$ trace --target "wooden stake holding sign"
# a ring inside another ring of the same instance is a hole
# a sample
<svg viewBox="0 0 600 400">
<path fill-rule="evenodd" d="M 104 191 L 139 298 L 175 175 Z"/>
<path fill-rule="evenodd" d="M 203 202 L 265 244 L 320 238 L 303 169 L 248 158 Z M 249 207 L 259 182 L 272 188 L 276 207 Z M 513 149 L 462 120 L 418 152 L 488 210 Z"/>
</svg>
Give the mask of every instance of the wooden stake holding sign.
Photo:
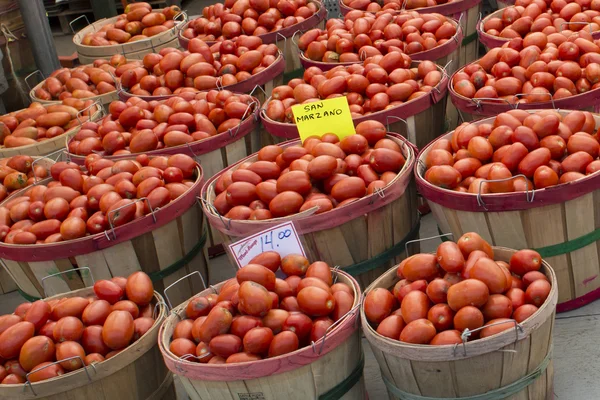
<svg viewBox="0 0 600 400">
<path fill-rule="evenodd" d="M 290 254 L 301 254 L 306 257 L 306 254 L 293 223 L 290 221 L 272 227 L 262 231 L 229 245 L 230 252 L 235 260 L 239 269 L 248 264 L 252 259 L 262 253 L 268 251 L 275 251 L 279 253 L 282 258 Z"/>
<path fill-rule="evenodd" d="M 303 143 L 309 136 L 316 136 L 320 137 L 327 133 L 333 133 L 341 140 L 346 137 L 356 134 L 352 117 L 346 97 L 337 97 L 335 98 L 292 106 L 292 109 L 299 135 Z"/>
</svg>

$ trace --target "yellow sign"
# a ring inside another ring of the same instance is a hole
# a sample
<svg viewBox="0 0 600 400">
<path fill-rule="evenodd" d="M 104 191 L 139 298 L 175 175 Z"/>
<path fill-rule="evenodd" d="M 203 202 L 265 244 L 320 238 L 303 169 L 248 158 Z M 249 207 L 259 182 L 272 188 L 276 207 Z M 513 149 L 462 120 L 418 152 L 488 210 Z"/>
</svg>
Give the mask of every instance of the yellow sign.
<svg viewBox="0 0 600 400">
<path fill-rule="evenodd" d="M 340 140 L 356 133 L 348 103 L 346 97 L 335 97 L 337 98 L 328 99 L 310 103 L 292 106 L 292 110 L 302 143 L 309 136 L 315 135 L 320 137 L 327 133 L 332 133 L 338 136 Z"/>
</svg>

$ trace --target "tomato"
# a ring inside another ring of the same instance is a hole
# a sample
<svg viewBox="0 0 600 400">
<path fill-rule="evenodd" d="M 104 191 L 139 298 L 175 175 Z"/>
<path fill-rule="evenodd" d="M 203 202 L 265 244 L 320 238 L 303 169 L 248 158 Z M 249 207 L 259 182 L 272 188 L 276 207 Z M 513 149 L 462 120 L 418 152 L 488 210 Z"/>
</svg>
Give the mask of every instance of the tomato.
<svg viewBox="0 0 600 400">
<path fill-rule="evenodd" d="M 53 361 L 54 359 L 55 348 L 54 343 L 51 339 L 45 336 L 35 336 L 26 341 L 21 348 L 19 356 L 19 363 L 25 371 L 29 372 L 37 365 L 43 362 Z"/>
<path fill-rule="evenodd" d="M 110 303 L 105 300 L 96 300 L 88 305 L 84 310 L 82 316 L 82 320 L 85 325 L 103 325 L 106 319 L 112 310 Z"/>
<path fill-rule="evenodd" d="M 263 286 L 257 283 L 250 281 L 245 281 L 240 285 L 238 293 L 239 293 L 239 309 L 243 311 L 246 314 L 258 317 L 265 316 L 272 306 L 272 300 L 268 290 Z"/>
<path fill-rule="evenodd" d="M 290 314 L 288 311 L 281 309 L 272 309 L 263 317 L 262 322 L 264 326 L 270 328 L 274 334 L 277 334 L 283 330 L 283 326 Z"/>
<path fill-rule="evenodd" d="M 441 268 L 448 272 L 454 273 L 457 272 L 462 272 L 465 263 L 465 259 L 460 249 L 457 244 L 453 242 L 447 241 L 439 245 L 436 253 L 437 261 Z"/>
<path fill-rule="evenodd" d="M 392 339 L 399 340 L 400 335 L 406 324 L 403 319 L 401 315 L 390 315 L 383 320 L 377 327 L 377 332 L 381 335 Z"/>
<path fill-rule="evenodd" d="M 53 366 L 51 362 L 43 362 L 33 368 L 28 378 L 30 382 L 37 382 L 45 380 L 59 376 L 64 374 L 64 370 L 60 364 L 54 364 Z"/>
<path fill-rule="evenodd" d="M 245 352 L 251 353 L 259 355 L 267 352 L 274 337 L 273 331 L 269 328 L 265 327 L 255 327 L 250 330 L 244 335 L 243 340 L 243 348 Z"/>
<path fill-rule="evenodd" d="M 484 282 L 488 287 L 490 294 L 497 294 L 505 292 L 510 285 L 508 284 L 506 276 L 500 266 L 494 261 L 488 258 L 483 258 L 483 257 L 477 260 L 469 272 L 469 277 Z"/>
<path fill-rule="evenodd" d="M 284 257 L 281 261 L 281 268 L 283 272 L 287 275 L 296 275 L 300 276 L 305 274 L 310 264 L 304 256 L 296 254 L 291 254 Z"/>
<path fill-rule="evenodd" d="M 430 345 L 448 345 L 461 344 L 462 342 L 461 333 L 457 330 L 447 330 L 439 333 L 431 340 Z"/>
<path fill-rule="evenodd" d="M 484 305 L 487 301 L 489 297 L 489 290 L 487 284 L 475 279 L 467 279 L 463 281 L 451 286 L 448 291 L 448 305 L 455 311 L 461 310 L 461 308 L 469 305 L 479 307 Z"/>
<path fill-rule="evenodd" d="M 526 250 L 520 250 L 514 253 L 511 257 L 509 262 L 511 271 L 516 274 L 522 276 L 526 273 L 532 271 L 539 271 L 542 261 L 541 256 L 536 251 L 532 250 L 524 249 Z"/>
<path fill-rule="evenodd" d="M 103 327 L 102 334 L 103 340 L 108 347 L 114 350 L 118 350 L 126 347 L 130 343 L 134 333 L 134 327 L 133 318 L 129 312 L 116 310 L 118 311 L 112 311 L 107 318 Z"/>
<path fill-rule="evenodd" d="M 515 310 L 513 314 L 513 319 L 519 323 L 521 323 L 527 319 L 535 313 L 538 309 L 539 308 L 534 305 L 530 304 L 525 304 L 515 309 Z"/>
<path fill-rule="evenodd" d="M 269 269 L 274 272 L 278 270 L 281 265 L 281 257 L 278 252 L 274 251 L 268 251 L 260 254 L 255 257 L 251 260 L 250 260 L 249 264 L 258 264 L 263 266 Z M 258 192 L 258 186 L 257 189 Z"/>
<path fill-rule="evenodd" d="M 400 335 L 400 341 L 416 344 L 429 344 L 436 334 L 436 330 L 433 324 L 429 320 L 425 319 L 417 319 L 407 324 L 402 331 Z"/>
<path fill-rule="evenodd" d="M 72 359 L 61 362 L 60 365 L 67 371 L 71 371 L 76 370 L 83 367 L 84 363 L 85 356 L 85 352 L 83 348 L 79 343 L 72 341 L 66 341 L 61 343 L 56 346 L 56 357 L 57 361 L 64 360 L 73 357 L 77 357 Z"/>
<path fill-rule="evenodd" d="M 251 281 L 259 284 L 263 286 L 268 290 L 271 291 L 275 289 L 275 279 L 276 281 L 275 273 L 266 267 L 256 264 L 249 264 L 237 270 L 236 276 L 237 280 L 240 284 L 246 281 Z"/>
<path fill-rule="evenodd" d="M 533 282 L 540 279 L 548 281 L 548 278 L 542 273 L 538 271 L 532 271 L 525 273 L 522 278 L 524 284 L 526 288 L 527 287 Z"/>
<path fill-rule="evenodd" d="M 436 304 L 430 308 L 427 314 L 427 319 L 432 322 L 438 332 L 449 329 L 453 326 L 453 319 L 455 314 L 450 307 L 446 304 Z"/>
<path fill-rule="evenodd" d="M 482 312 L 476 307 L 472 306 L 465 306 L 458 311 L 455 315 L 453 321 L 454 327 L 462 333 L 465 329 L 474 330 L 483 326 L 484 324 L 484 316 Z"/>
<path fill-rule="evenodd" d="M 331 271 L 331 269 L 327 263 L 320 261 L 318 261 L 311 264 L 306 271 L 305 277 L 315 277 L 320 279 L 324 282 L 329 286 L 331 286 L 333 282 L 333 277 Z"/>
<path fill-rule="evenodd" d="M 113 305 L 112 308 L 113 312 L 114 311 L 116 310 L 129 312 L 135 320 L 139 315 L 139 309 L 136 304 L 129 300 L 121 300 Z"/>
<path fill-rule="evenodd" d="M 196 347 L 195 343 L 188 339 L 182 338 L 177 338 L 170 343 L 169 348 L 170 352 L 178 357 L 182 357 L 189 354 L 196 355 Z"/>
<path fill-rule="evenodd" d="M 427 287 L 426 292 L 427 295 L 431 301 L 436 304 L 441 303 L 447 303 L 447 292 L 451 284 L 447 281 L 441 278 L 437 278 L 431 281 Z"/>
<path fill-rule="evenodd" d="M 18 356 L 22 346 L 31 338 L 33 337 L 35 330 L 35 326 L 32 322 L 23 321 L 15 324 L 4 331 L 0 336 L 0 357 L 7 359 L 14 358 Z"/>
<path fill-rule="evenodd" d="M 33 323 L 37 332 L 45 325 L 49 318 L 51 314 L 51 308 L 49 304 L 44 301 L 38 300 L 31 304 L 31 305 L 25 314 L 23 320 Z"/>
<path fill-rule="evenodd" d="M 154 294 L 154 290 L 152 282 L 147 274 L 141 271 L 139 271 L 130 275 L 127 279 L 126 287 L 125 291 L 128 299 L 139 305 L 145 305 L 150 303 Z"/>
<path fill-rule="evenodd" d="M 270 344 L 268 352 L 268 357 L 274 357 L 289 353 L 298 349 L 299 345 L 299 341 L 298 336 L 294 333 L 290 331 L 283 331 L 274 336 Z"/>
<path fill-rule="evenodd" d="M 507 330 L 511 329 L 515 329 L 515 324 L 512 319 L 504 318 L 499 318 L 491 320 L 485 324 L 483 329 L 480 332 L 480 337 L 482 338 L 489 337 Z"/>
<path fill-rule="evenodd" d="M 314 317 L 318 317 L 327 315 L 333 311 L 336 303 L 332 294 L 318 287 L 312 286 L 304 288 L 298 292 L 297 298 L 300 309 L 308 315 Z"/>
<path fill-rule="evenodd" d="M 51 319 L 57 321 L 64 317 L 69 316 L 80 318 L 84 310 L 89 304 L 88 299 L 81 297 L 72 297 L 58 303 L 57 305 L 53 307 L 51 315 Z"/>
<path fill-rule="evenodd" d="M 377 324 L 387 317 L 397 306 L 395 298 L 388 290 L 381 288 L 375 288 L 365 296 L 364 305 L 364 311 L 367 318 L 370 322 Z"/>
<path fill-rule="evenodd" d="M 506 296 L 499 294 L 492 294 L 489 298 L 485 305 L 481 309 L 483 313 L 484 317 L 487 321 L 494 319 L 501 318 L 509 318 L 512 314 L 513 308 L 512 301 Z"/>
<path fill-rule="evenodd" d="M 309 338 L 311 342 L 315 342 L 320 339 L 326 335 L 328 329 L 333 325 L 334 321 L 327 317 L 321 317 L 323 318 L 318 318 L 313 321 L 312 327 Z"/>
<path fill-rule="evenodd" d="M 532 304 L 539 307 L 545 302 L 549 295 L 551 290 L 551 286 L 549 282 L 545 280 L 539 279 L 529 284 L 525 292 L 525 299 L 526 303 Z"/>
<path fill-rule="evenodd" d="M 407 280 L 414 281 L 424 279 L 430 281 L 439 275 L 436 256 L 431 254 L 417 254 L 417 255 L 410 257 L 404 265 L 402 273 Z"/>
<path fill-rule="evenodd" d="M 102 338 L 102 326 L 96 325 L 92 326 L 89 326 L 84 329 L 81 338 L 81 344 L 87 354 L 93 353 L 97 353 L 105 357 L 109 353 L 111 349 L 105 344 Z"/>
<path fill-rule="evenodd" d="M 457 244 L 463 254 L 464 257 L 468 257 L 470 253 L 476 250 L 480 250 L 486 253 L 489 257 L 493 259 L 494 257 L 493 251 L 490 245 L 478 234 L 474 232 L 469 232 L 460 237 Z"/>
<path fill-rule="evenodd" d="M 0 316 L 0 335 L 7 329 L 12 326 L 22 321 L 23 319 L 21 316 L 13 314 L 8 314 Z"/>
</svg>

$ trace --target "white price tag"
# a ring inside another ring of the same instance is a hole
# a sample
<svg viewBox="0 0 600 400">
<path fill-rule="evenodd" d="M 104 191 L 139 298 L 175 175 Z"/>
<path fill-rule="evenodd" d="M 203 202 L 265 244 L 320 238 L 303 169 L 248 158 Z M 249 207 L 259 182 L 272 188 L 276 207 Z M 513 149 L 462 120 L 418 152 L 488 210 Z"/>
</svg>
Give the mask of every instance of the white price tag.
<svg viewBox="0 0 600 400">
<path fill-rule="evenodd" d="M 248 264 L 253 258 L 262 253 L 268 251 L 275 251 L 279 253 L 282 258 L 290 254 L 299 254 L 306 255 L 294 226 L 293 222 L 285 222 L 229 245 L 230 250 L 240 268 Z"/>
</svg>

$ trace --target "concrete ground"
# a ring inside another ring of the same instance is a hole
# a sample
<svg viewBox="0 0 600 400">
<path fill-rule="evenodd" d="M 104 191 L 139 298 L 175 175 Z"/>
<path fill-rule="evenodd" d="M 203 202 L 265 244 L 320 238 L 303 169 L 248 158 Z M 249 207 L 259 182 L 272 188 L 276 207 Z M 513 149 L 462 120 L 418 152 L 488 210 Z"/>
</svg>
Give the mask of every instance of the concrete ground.
<svg viewBox="0 0 600 400">
<path fill-rule="evenodd" d="M 596 335 L 600 336 L 600 302 L 596 302 L 574 311 L 559 314 L 556 319 L 554 339 L 554 386 L 555 400 L 595 400 L 599 398 L 600 386 L 600 372 L 595 361 L 600 359 L 600 347 L 595 340 Z M 387 395 L 380 373 L 379 368 L 366 339 L 362 339 L 366 362 L 364 372 L 366 386 L 370 399 L 375 400 L 385 399 Z M 211 284 L 217 283 L 234 276 L 235 270 L 225 255 L 210 260 L 211 276 Z M 16 291 L 0 297 L 0 314 L 11 313 L 17 305 L 24 301 Z M 422 219 L 420 237 L 425 238 L 438 235 L 436 223 L 430 213 Z M 422 242 L 422 252 L 433 252 L 439 243 L 439 239 Z M 177 382 L 178 400 L 188 400 L 182 385 Z"/>
</svg>

